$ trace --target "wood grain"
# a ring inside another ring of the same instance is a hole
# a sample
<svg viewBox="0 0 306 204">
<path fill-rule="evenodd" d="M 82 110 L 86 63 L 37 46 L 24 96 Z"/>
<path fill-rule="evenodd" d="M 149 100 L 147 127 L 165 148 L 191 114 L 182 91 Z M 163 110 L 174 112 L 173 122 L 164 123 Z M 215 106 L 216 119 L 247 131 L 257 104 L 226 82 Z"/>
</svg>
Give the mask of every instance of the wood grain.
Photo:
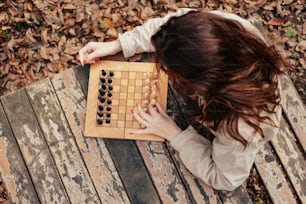
<svg viewBox="0 0 306 204">
<path fill-rule="evenodd" d="M 116 167 L 119 174 L 126 188 L 126 190 L 132 203 L 138 204 L 139 203 L 151 203 L 149 204 L 161 203 L 158 193 L 155 188 L 154 184 L 153 184 L 144 164 L 141 156 L 139 153 L 134 141 L 128 140 L 119 140 L 105 139 L 105 142 L 111 155 Z"/>
<path fill-rule="evenodd" d="M 282 91 L 281 98 L 281 103 L 284 111 L 288 119 L 299 142 L 303 148 L 304 154 L 306 154 L 306 112 L 305 107 L 301 99 L 296 90 L 294 85 L 289 77 L 285 75 L 284 75 L 279 78 Z"/>
<path fill-rule="evenodd" d="M 161 199 L 162 203 L 186 203 L 186 204 L 191 202 L 181 180 L 169 153 L 167 148 L 164 143 L 160 142 L 149 141 L 136 141 L 137 146 L 140 152 L 150 174 L 152 179 Z"/>
<path fill-rule="evenodd" d="M 46 141 L 51 152 L 60 175 L 72 203 L 98 203 L 100 202 L 91 179 L 86 168 L 75 141 L 65 117 L 58 102 L 49 80 L 46 79 L 28 87 L 27 92 L 32 105 L 45 137 Z"/>
<path fill-rule="evenodd" d="M 277 159 L 276 155 L 272 152 L 272 148 L 270 143 L 266 143 L 261 149 L 256 156 L 255 165 L 258 172 L 261 177 L 264 184 L 268 192 L 273 203 L 281 204 L 296 203 L 294 193 L 291 188 L 286 179 L 286 175 L 285 175 L 281 166 Z"/>
<path fill-rule="evenodd" d="M 123 185 L 116 170 L 108 151 L 104 143 L 103 139 L 85 138 L 83 134 L 84 133 L 86 106 L 86 102 L 85 97 L 77 80 L 73 69 L 70 69 L 54 76 L 51 81 L 55 90 L 72 132 L 80 149 L 81 153 L 92 179 L 102 203 L 122 203 L 127 204 L 129 201 Z"/>
<path fill-rule="evenodd" d="M 283 165 L 292 184 L 299 198 L 302 203 L 306 203 L 306 173 L 305 171 L 306 167 L 306 163 L 305 156 L 302 150 L 298 146 L 294 136 L 287 121 L 282 118 L 280 131 L 278 135 L 272 139 L 272 143 L 275 150 L 280 160 Z"/>
<path fill-rule="evenodd" d="M 0 164 L 0 174 L 4 181 L 6 189 L 9 195 L 9 199 L 11 203 L 23 203 L 27 204 L 38 203 L 39 201 L 37 194 L 23 159 L 17 143 L 11 130 L 3 109 L 0 103 L 0 153 L 1 157 Z"/>
<path fill-rule="evenodd" d="M 65 190 L 55 167 L 50 153 L 41 130 L 26 93 L 23 88 L 22 90 L 16 92 L 1 99 L 4 109 L 6 113 L 12 129 L 30 173 L 33 182 L 39 198 L 40 202 L 45 203 L 69 203 Z"/>
</svg>

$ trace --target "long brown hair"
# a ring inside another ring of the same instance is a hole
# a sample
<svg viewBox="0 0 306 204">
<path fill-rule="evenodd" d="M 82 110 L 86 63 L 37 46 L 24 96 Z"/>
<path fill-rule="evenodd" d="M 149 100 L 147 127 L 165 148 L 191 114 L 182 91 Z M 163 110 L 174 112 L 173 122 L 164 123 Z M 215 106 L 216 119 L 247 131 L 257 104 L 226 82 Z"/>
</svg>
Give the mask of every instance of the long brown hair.
<svg viewBox="0 0 306 204">
<path fill-rule="evenodd" d="M 249 142 L 242 137 L 238 130 L 238 119 L 242 119 L 264 138 L 263 132 L 259 126 L 261 122 L 273 123 L 269 118 L 260 116 L 260 112 L 274 113 L 275 108 L 280 102 L 276 76 L 283 73 L 282 67 L 285 63 L 273 47 L 269 47 L 258 37 L 249 32 L 237 21 L 226 19 L 214 14 L 203 12 L 192 12 L 183 16 L 171 18 L 152 38 L 152 43 L 155 48 L 160 70 L 164 70 L 174 82 L 185 88 L 187 94 L 195 94 L 202 98 L 205 102 L 201 108 L 201 112 L 197 117 L 200 121 L 209 125 L 209 128 L 215 131 L 220 128 L 221 131 L 225 131 L 233 138 L 239 141 L 246 147 Z"/>
</svg>

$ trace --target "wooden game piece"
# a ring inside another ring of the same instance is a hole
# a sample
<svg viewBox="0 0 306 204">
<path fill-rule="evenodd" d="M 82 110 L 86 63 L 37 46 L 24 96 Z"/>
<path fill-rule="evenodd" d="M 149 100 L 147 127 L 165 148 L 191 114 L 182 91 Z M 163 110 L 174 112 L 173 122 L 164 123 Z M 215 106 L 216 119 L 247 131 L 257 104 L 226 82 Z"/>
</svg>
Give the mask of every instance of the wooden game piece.
<svg viewBox="0 0 306 204">
<path fill-rule="evenodd" d="M 144 84 L 146 85 L 149 85 L 150 84 L 150 80 L 151 79 L 147 78 L 144 80 Z"/>
<path fill-rule="evenodd" d="M 153 74 L 153 79 L 157 79 L 158 77 L 158 72 L 155 71 Z"/>
<path fill-rule="evenodd" d="M 110 118 L 111 117 L 111 113 L 107 112 L 106 115 L 106 117 Z"/>
<path fill-rule="evenodd" d="M 111 85 L 109 85 L 108 88 L 109 90 L 113 90 L 113 86 Z"/>
<path fill-rule="evenodd" d="M 105 121 L 108 125 L 110 123 L 110 119 L 107 118 Z"/>
<path fill-rule="evenodd" d="M 105 90 L 101 88 L 100 90 L 99 88 L 99 92 L 101 96 L 104 96 L 105 94 Z"/>
<path fill-rule="evenodd" d="M 149 87 L 148 85 L 147 85 L 143 87 L 143 93 L 148 93 L 150 88 Z"/>
<path fill-rule="evenodd" d="M 106 90 L 106 88 L 107 88 L 105 84 L 102 84 L 101 87 L 102 89 Z"/>
<path fill-rule="evenodd" d="M 100 125 L 104 123 L 103 122 L 101 119 L 97 119 L 97 123 Z"/>
<path fill-rule="evenodd" d="M 112 92 L 108 92 L 107 96 L 110 97 L 112 97 Z"/>
<path fill-rule="evenodd" d="M 150 95 L 149 93 L 145 93 L 143 94 L 144 98 L 144 99 L 148 100 Z"/>
<path fill-rule="evenodd" d="M 106 82 L 105 78 L 101 77 L 100 78 L 101 83 L 105 83 Z"/>
<path fill-rule="evenodd" d="M 147 100 L 143 100 L 142 103 L 142 107 L 147 107 L 149 105 L 149 101 Z"/>
<path fill-rule="evenodd" d="M 108 82 L 109 84 L 112 83 L 112 79 L 110 78 L 108 78 Z"/>
<path fill-rule="evenodd" d="M 109 106 L 107 106 L 106 109 L 107 111 L 111 111 L 111 107 Z"/>
<path fill-rule="evenodd" d="M 108 105 L 112 104 L 112 100 L 111 99 L 107 99 L 107 103 Z"/>
<path fill-rule="evenodd" d="M 102 105 L 99 105 L 98 108 L 100 111 L 104 111 L 102 110 L 104 109 Z"/>
<path fill-rule="evenodd" d="M 114 76 L 114 72 L 112 71 L 110 71 L 109 74 L 110 77 L 113 77 Z"/>
<path fill-rule="evenodd" d="M 103 117 L 103 112 L 97 112 L 97 114 L 99 117 Z"/>
<path fill-rule="evenodd" d="M 152 91 L 150 97 L 151 100 L 156 98 L 157 96 L 157 95 L 156 91 Z"/>
<path fill-rule="evenodd" d="M 107 74 L 105 70 L 102 70 L 102 75 L 105 76 L 107 75 L 105 74 Z"/>
<path fill-rule="evenodd" d="M 100 95 L 99 94 L 98 98 L 101 103 L 104 103 L 105 101 L 105 99 Z"/>
</svg>

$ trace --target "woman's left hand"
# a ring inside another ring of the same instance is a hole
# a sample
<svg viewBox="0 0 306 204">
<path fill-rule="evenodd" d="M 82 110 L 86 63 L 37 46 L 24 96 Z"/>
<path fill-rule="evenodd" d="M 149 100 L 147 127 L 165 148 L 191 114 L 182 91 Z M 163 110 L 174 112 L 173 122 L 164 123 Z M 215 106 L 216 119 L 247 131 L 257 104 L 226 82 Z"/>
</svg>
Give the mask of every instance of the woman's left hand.
<svg viewBox="0 0 306 204">
<path fill-rule="evenodd" d="M 181 130 L 175 123 L 166 113 L 162 108 L 159 103 L 158 103 L 154 100 L 152 100 L 149 105 L 148 110 L 149 108 L 149 113 L 145 113 L 141 106 L 140 105 L 136 106 L 138 111 L 134 111 L 134 116 L 139 123 L 146 127 L 147 128 L 132 131 L 131 134 L 141 134 L 145 133 L 154 134 L 158 136 L 162 137 L 169 141 L 170 141 L 177 135 L 181 132 Z"/>
</svg>

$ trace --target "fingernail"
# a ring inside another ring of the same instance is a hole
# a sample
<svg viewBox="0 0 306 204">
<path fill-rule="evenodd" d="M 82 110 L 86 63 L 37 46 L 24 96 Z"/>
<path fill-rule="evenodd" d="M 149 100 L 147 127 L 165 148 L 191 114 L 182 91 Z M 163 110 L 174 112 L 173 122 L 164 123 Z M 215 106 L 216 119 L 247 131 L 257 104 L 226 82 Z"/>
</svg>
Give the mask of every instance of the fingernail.
<svg viewBox="0 0 306 204">
<path fill-rule="evenodd" d="M 129 132 L 129 134 L 135 134 L 133 132 Z"/>
<path fill-rule="evenodd" d="M 134 110 L 132 109 L 129 110 L 131 111 L 129 112 L 134 113 Z"/>
</svg>

